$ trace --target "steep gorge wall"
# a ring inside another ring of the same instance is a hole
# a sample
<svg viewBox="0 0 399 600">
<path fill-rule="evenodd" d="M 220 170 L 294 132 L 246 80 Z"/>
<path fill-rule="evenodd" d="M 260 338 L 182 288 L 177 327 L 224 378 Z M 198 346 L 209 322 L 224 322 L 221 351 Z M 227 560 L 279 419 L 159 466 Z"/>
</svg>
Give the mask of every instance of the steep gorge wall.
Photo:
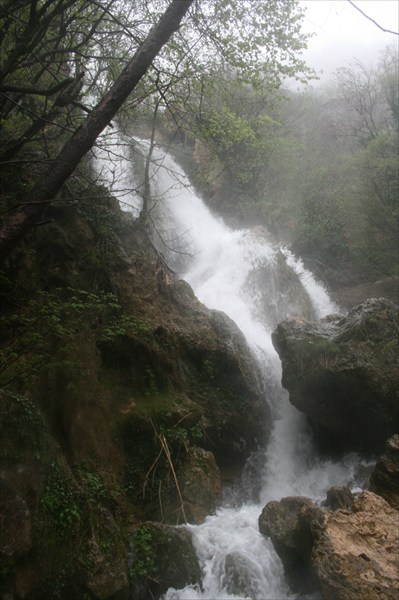
<svg viewBox="0 0 399 600">
<path fill-rule="evenodd" d="M 261 380 L 245 340 L 234 324 L 224 315 L 201 305 L 187 284 L 175 280 L 140 228 L 110 199 L 77 203 L 65 198 L 48 210 L 44 222 L 11 258 L 2 273 L 0 302 L 2 307 L 0 428 L 3 441 L 0 456 L 0 503 L 2 515 L 0 538 L 0 590 L 6 598 L 131 598 L 128 562 L 131 532 L 147 519 L 167 522 L 198 521 L 217 506 L 222 473 L 240 469 L 248 455 L 267 440 L 269 412 Z M 201 494 L 192 489 L 201 480 Z M 190 481 L 193 470 L 197 477 Z"/>
</svg>

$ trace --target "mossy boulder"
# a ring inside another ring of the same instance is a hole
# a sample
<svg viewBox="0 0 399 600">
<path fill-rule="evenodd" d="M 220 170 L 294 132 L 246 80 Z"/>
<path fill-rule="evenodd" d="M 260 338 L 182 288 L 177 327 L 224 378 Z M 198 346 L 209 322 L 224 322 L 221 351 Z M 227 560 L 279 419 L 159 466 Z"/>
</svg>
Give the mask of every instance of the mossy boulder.
<svg viewBox="0 0 399 600">
<path fill-rule="evenodd" d="M 190 584 L 200 584 L 201 578 L 201 571 L 192 542 L 191 534 L 188 530 L 150 522 L 145 522 L 139 526 L 132 536 L 129 565 L 131 580 L 131 597 L 137 600 L 157 599 L 170 587 L 178 589 Z"/>
<path fill-rule="evenodd" d="M 290 403 L 309 416 L 319 443 L 331 450 L 360 450 L 372 453 L 382 451 L 386 439 L 396 432 L 398 420 L 397 387 L 398 349 L 398 319 L 397 306 L 385 299 L 371 299 L 356 307 L 344 316 L 330 316 L 316 323 L 291 320 L 280 323 L 273 334 L 273 343 L 282 361 L 282 384 L 289 392 Z"/>
<path fill-rule="evenodd" d="M 98 472 L 81 465 L 72 470 L 53 435 L 45 415 L 33 402 L 21 396 L 4 391 L 0 393 L 0 431 L 2 440 L 0 461 L 1 467 L 0 492 L 0 588 L 2 597 L 26 597 L 35 600 L 58 598 L 78 599 L 87 595 L 92 598 L 127 597 L 128 587 L 127 560 L 127 544 L 116 515 L 122 508 L 118 501 L 116 490 L 107 486 Z"/>
</svg>

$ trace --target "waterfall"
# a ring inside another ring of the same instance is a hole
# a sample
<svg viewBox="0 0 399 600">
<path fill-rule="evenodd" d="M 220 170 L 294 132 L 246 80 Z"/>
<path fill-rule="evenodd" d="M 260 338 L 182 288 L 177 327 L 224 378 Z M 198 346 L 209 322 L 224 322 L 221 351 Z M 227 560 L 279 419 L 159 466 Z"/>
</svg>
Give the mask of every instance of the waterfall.
<svg viewBox="0 0 399 600">
<path fill-rule="evenodd" d="M 107 187 L 119 202 L 122 209 L 131 212 L 136 218 L 139 214 L 142 202 L 140 191 L 140 185 L 136 183 L 138 178 L 135 173 L 135 161 L 133 160 L 131 144 L 125 141 L 118 128 L 115 125 L 112 129 L 104 131 L 99 137 L 96 145 L 93 149 L 93 156 L 92 165 L 97 177 L 97 181 Z"/>
<path fill-rule="evenodd" d="M 203 574 L 202 587 L 189 586 L 181 590 L 169 589 L 163 600 L 208 600 L 249 599 L 256 600 L 294 598 L 286 582 L 281 563 L 270 541 L 261 536 L 256 522 L 266 501 L 292 495 L 305 495 L 317 501 L 324 500 L 327 489 L 333 485 L 347 485 L 353 489 L 358 485 L 356 474 L 360 459 L 355 455 L 349 455 L 338 463 L 320 459 L 313 448 L 305 417 L 289 404 L 286 391 L 281 388 L 281 365 L 271 341 L 271 333 L 279 320 L 289 317 L 318 318 L 339 310 L 329 297 L 326 291 L 304 267 L 302 263 L 261 228 L 232 230 L 213 214 L 196 194 L 186 176 L 170 155 L 156 147 L 151 175 L 153 204 L 151 213 L 155 226 L 154 241 L 173 270 L 192 286 L 198 298 L 210 308 L 221 310 L 234 320 L 245 336 L 265 375 L 273 405 L 274 422 L 268 446 L 258 461 L 263 466 L 259 476 L 261 491 L 258 501 L 228 502 L 200 525 L 186 525 L 191 531 Z M 137 141 L 144 154 L 148 145 L 143 141 Z"/>
</svg>

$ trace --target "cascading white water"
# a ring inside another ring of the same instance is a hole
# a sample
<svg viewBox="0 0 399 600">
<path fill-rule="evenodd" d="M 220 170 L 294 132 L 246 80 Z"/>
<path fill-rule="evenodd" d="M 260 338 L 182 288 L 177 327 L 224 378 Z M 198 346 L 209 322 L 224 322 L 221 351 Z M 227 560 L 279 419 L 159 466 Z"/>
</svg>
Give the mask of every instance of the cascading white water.
<svg viewBox="0 0 399 600">
<path fill-rule="evenodd" d="M 260 500 L 256 503 L 244 503 L 237 507 L 222 507 L 199 526 L 189 525 L 203 573 L 202 587 L 189 586 L 182 590 L 167 590 L 164 600 L 210 600 L 247 599 L 256 600 L 294 598 L 287 585 L 280 561 L 270 541 L 259 534 L 257 523 L 261 510 L 267 501 L 291 495 L 304 495 L 319 501 L 325 498 L 326 490 L 333 485 L 357 486 L 355 475 L 360 458 L 351 455 L 338 463 L 319 459 L 314 451 L 305 418 L 289 404 L 286 393 L 280 385 L 281 373 L 280 362 L 271 342 L 271 333 L 278 319 L 298 315 L 301 306 L 286 305 L 281 301 L 286 291 L 279 288 L 278 268 L 288 269 L 316 317 L 339 311 L 331 301 L 326 291 L 291 253 L 276 244 L 264 230 L 232 230 L 212 214 L 191 187 L 187 178 L 171 156 L 157 148 L 153 154 L 152 193 L 154 201 L 152 216 L 156 224 L 158 242 L 168 262 L 193 288 L 198 298 L 208 307 L 223 311 L 233 319 L 244 334 L 270 385 L 269 401 L 273 402 L 274 423 L 268 446 L 264 452 Z M 262 307 L 266 304 L 274 314 L 272 319 L 268 313 L 262 317 Z M 148 144 L 142 141 L 139 144 L 145 154 Z M 283 305 L 285 314 L 280 313 Z"/>
<path fill-rule="evenodd" d="M 123 210 L 131 212 L 136 218 L 139 214 L 142 202 L 140 194 L 140 185 L 136 183 L 136 179 L 134 171 L 134 162 L 131 156 L 131 145 L 125 142 L 118 128 L 115 125 L 112 129 L 104 131 L 98 139 L 97 144 L 93 150 L 93 159 L 92 163 L 98 177 L 99 182 L 108 187 L 108 188 L 119 202 Z"/>
</svg>

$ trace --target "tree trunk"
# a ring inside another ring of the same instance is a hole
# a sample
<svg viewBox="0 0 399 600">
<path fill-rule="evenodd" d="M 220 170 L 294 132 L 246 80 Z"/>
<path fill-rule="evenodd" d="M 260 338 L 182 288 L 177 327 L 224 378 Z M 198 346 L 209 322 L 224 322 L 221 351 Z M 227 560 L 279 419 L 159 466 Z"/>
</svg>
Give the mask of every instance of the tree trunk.
<svg viewBox="0 0 399 600">
<path fill-rule="evenodd" d="M 0 261 L 4 260 L 18 243 L 24 234 L 34 225 L 45 209 L 52 201 L 64 183 L 73 172 L 83 157 L 90 149 L 98 136 L 109 123 L 128 96 L 135 88 L 152 63 L 154 59 L 164 45 L 178 28 L 193 0 L 173 0 L 158 22 L 152 29 L 131 60 L 126 66 L 114 84 L 65 145 L 47 172 L 33 189 L 24 203 L 19 205 L 5 214 L 0 229 Z"/>
</svg>

